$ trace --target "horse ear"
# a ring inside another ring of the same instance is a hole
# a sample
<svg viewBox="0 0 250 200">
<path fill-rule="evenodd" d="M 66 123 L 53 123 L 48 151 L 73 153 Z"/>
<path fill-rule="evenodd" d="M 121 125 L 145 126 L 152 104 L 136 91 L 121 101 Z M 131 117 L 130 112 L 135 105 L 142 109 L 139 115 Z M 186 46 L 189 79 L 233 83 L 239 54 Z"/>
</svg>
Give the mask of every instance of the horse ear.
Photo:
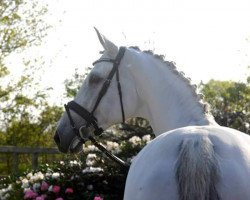
<svg viewBox="0 0 250 200">
<path fill-rule="evenodd" d="M 97 34 L 99 40 L 103 47 L 108 53 L 110 56 L 115 57 L 117 55 L 118 51 L 118 47 L 109 40 L 106 37 L 101 34 L 100 33 L 97 28 L 94 27 L 95 30 Z"/>
</svg>

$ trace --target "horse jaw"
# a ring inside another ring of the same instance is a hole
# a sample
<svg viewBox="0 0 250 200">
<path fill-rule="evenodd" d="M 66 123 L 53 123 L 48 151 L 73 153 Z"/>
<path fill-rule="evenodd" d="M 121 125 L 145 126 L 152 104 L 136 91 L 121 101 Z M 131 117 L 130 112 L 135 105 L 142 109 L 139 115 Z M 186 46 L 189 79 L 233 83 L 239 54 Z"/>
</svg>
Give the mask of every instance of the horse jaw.
<svg viewBox="0 0 250 200">
<path fill-rule="evenodd" d="M 94 27 L 95 30 L 97 34 L 99 40 L 101 44 L 110 57 L 114 58 L 117 54 L 118 52 L 118 48 L 114 43 L 109 40 L 103 35 L 100 33 L 98 29 Z"/>
</svg>

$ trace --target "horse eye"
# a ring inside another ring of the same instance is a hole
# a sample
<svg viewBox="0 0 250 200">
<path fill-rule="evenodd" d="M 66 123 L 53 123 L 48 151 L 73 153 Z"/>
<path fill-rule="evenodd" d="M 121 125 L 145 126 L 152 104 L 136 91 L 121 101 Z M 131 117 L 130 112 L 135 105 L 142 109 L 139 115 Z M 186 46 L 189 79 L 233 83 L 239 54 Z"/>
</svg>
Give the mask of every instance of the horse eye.
<svg viewBox="0 0 250 200">
<path fill-rule="evenodd" d="M 91 74 L 89 79 L 89 83 L 92 84 L 96 84 L 100 82 L 101 82 L 102 78 L 102 77 L 96 74 Z"/>
</svg>

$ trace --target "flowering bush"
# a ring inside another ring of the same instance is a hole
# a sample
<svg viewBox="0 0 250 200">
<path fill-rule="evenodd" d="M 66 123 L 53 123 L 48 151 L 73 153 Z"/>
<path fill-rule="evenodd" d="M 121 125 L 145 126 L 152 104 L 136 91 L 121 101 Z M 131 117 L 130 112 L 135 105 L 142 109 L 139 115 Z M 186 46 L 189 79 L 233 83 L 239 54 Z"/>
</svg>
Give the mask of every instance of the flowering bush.
<svg viewBox="0 0 250 200">
<path fill-rule="evenodd" d="M 118 200 L 123 198 L 123 192 L 125 185 L 127 170 L 105 157 L 96 147 L 91 144 L 86 144 L 84 147 L 83 153 L 79 154 L 73 161 L 71 154 L 64 161 L 56 162 L 52 164 L 46 164 L 40 167 L 38 171 L 28 172 L 18 177 L 9 177 L 0 181 L 0 200 L 18 200 L 22 199 L 29 200 L 96 200 Z M 128 140 L 120 142 L 110 141 L 103 142 L 107 149 L 125 160 L 129 163 L 132 159 L 143 146 L 149 142 L 151 138 L 148 135 L 143 137 L 133 136 Z"/>
</svg>

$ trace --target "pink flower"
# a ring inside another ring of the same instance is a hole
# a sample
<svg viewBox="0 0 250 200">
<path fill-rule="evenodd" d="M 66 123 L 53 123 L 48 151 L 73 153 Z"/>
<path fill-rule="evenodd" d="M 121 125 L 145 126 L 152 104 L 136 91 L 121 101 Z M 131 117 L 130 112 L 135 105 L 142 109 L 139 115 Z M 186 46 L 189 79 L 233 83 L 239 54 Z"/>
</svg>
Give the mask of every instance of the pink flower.
<svg viewBox="0 0 250 200">
<path fill-rule="evenodd" d="M 56 200 L 63 200 L 63 198 L 59 197 L 59 198 L 54 199 Z"/>
<path fill-rule="evenodd" d="M 34 190 L 29 189 L 25 191 L 25 194 L 24 199 L 33 199 L 37 197 L 39 195 L 33 191 Z"/>
<path fill-rule="evenodd" d="M 45 197 L 43 196 L 40 196 L 36 197 L 36 200 L 45 200 Z"/>
<path fill-rule="evenodd" d="M 65 191 L 66 194 L 72 194 L 74 192 L 72 188 L 67 188 Z"/>
<path fill-rule="evenodd" d="M 95 200 L 102 200 L 104 199 L 99 196 L 95 196 L 94 199 Z"/>
<path fill-rule="evenodd" d="M 49 184 L 47 182 L 43 181 L 41 187 L 41 191 L 43 192 L 48 190 L 49 186 Z"/>
<path fill-rule="evenodd" d="M 54 185 L 52 191 L 55 193 L 59 193 L 60 191 L 60 186 L 55 185 L 55 187 Z"/>
</svg>

